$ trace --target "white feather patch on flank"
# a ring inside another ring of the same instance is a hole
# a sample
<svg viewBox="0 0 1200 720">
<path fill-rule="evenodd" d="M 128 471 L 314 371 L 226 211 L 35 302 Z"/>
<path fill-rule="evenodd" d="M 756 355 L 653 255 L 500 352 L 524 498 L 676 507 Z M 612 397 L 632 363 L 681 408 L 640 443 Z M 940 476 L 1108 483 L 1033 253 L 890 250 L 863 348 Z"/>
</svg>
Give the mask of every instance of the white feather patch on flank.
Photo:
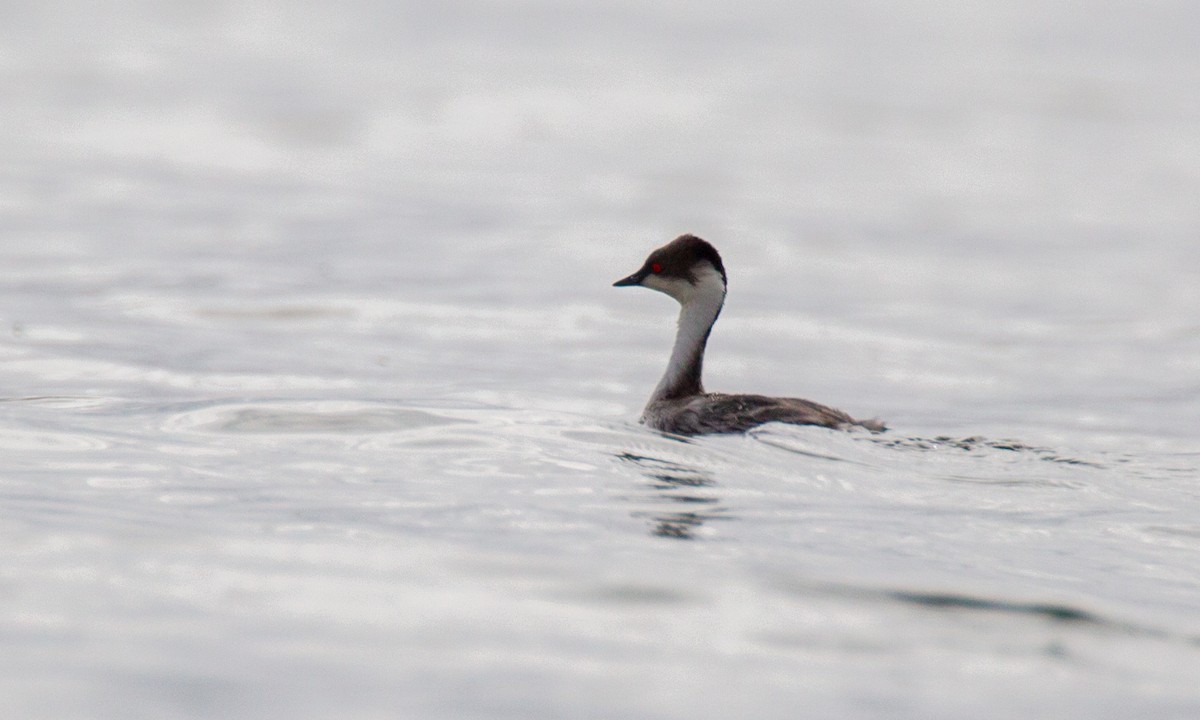
<svg viewBox="0 0 1200 720">
<path fill-rule="evenodd" d="M 693 271 L 697 279 L 694 284 L 682 279 L 667 279 L 652 275 L 646 278 L 644 285 L 668 294 L 680 302 L 681 306 L 676 337 L 666 372 L 651 397 L 651 403 L 662 398 L 672 389 L 677 387 L 686 379 L 686 375 L 701 363 L 707 337 L 722 307 L 726 291 L 726 286 L 720 273 L 710 264 L 704 263 Z"/>
</svg>

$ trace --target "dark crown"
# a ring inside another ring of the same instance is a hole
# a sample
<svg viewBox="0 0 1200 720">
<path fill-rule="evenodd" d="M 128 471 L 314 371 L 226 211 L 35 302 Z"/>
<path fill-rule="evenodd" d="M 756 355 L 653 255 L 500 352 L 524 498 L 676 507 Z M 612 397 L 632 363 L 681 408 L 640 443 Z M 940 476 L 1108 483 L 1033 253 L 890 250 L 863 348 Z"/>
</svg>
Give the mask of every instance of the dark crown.
<svg viewBox="0 0 1200 720">
<path fill-rule="evenodd" d="M 679 277 L 695 283 L 697 279 L 693 271 L 700 262 L 709 262 L 720 274 L 723 282 L 727 282 L 726 273 L 719 253 L 710 243 L 694 235 L 685 234 L 652 252 L 646 262 L 646 268 L 657 264 L 662 266 L 660 274 L 667 277 Z"/>
</svg>

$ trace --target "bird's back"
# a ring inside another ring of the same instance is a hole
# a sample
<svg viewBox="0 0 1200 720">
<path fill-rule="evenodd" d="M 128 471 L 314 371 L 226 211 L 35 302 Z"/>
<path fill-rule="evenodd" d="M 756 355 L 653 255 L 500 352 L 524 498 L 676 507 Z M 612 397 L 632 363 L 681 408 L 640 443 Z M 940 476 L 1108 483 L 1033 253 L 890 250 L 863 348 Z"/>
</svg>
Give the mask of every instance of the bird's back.
<svg viewBox="0 0 1200 720">
<path fill-rule="evenodd" d="M 754 427 L 771 422 L 839 428 L 858 426 L 877 431 L 885 429 L 878 420 L 857 421 L 842 411 L 798 398 L 783 398 L 749 394 L 730 394 L 710 393 L 681 398 L 656 401 L 648 405 L 643 415 L 643 422 L 653 428 L 661 431 L 685 435 L 744 432 Z"/>
</svg>

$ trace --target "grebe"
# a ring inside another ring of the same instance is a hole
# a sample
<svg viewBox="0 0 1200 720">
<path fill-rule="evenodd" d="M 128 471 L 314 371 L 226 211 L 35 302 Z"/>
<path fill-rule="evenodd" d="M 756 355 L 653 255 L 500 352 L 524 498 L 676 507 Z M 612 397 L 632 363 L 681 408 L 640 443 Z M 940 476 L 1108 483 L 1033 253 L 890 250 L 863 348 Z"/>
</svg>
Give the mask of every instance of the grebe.
<svg viewBox="0 0 1200 720">
<path fill-rule="evenodd" d="M 778 422 L 843 429 L 857 426 L 876 431 L 886 429 L 880 420 L 857 421 L 841 411 L 802 399 L 769 397 L 760 395 L 705 393 L 701 383 L 702 366 L 707 339 L 723 305 L 727 287 L 726 275 L 720 255 L 711 244 L 693 235 L 682 235 L 666 245 L 653 251 L 638 271 L 614 283 L 614 287 L 643 286 L 669 295 L 681 304 L 677 333 L 666 371 L 645 408 L 640 421 L 659 431 L 685 435 L 743 432 L 764 423 Z"/>
</svg>

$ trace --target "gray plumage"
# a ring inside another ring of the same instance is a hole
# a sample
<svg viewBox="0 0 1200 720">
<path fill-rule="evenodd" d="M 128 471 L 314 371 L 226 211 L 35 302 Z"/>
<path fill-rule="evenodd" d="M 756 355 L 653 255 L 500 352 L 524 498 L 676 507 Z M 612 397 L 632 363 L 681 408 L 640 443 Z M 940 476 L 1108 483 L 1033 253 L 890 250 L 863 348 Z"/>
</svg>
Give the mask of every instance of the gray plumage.
<svg viewBox="0 0 1200 720">
<path fill-rule="evenodd" d="M 877 431 L 885 429 L 879 420 L 858 421 L 842 411 L 799 398 L 786 398 L 749 394 L 706 393 L 689 397 L 651 401 L 644 410 L 642 421 L 647 425 L 660 431 L 683 435 L 744 432 L 765 423 L 774 422 L 802 425 L 812 425 L 841 429 L 858 426 Z"/>
</svg>

